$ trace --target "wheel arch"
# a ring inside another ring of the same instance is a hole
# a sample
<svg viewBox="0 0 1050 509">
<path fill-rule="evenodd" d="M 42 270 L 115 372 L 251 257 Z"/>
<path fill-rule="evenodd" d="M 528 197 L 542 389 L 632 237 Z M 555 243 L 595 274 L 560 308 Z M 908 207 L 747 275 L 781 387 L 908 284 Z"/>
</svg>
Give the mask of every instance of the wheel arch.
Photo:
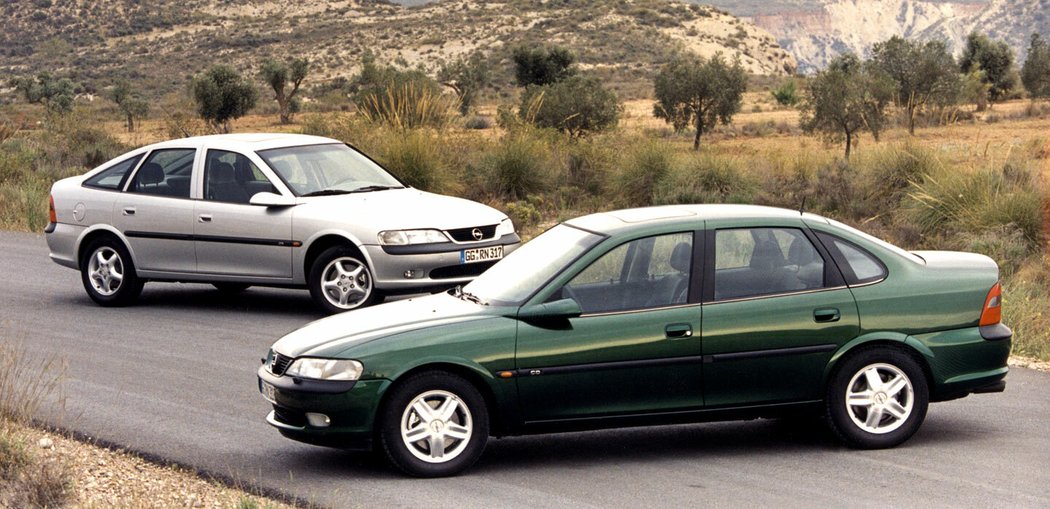
<svg viewBox="0 0 1050 509">
<path fill-rule="evenodd" d="M 823 374 L 822 384 L 825 388 L 830 383 L 835 372 L 845 359 L 859 351 L 871 348 L 882 347 L 892 348 L 909 354 L 921 367 L 931 394 L 935 391 L 934 378 L 931 367 L 930 361 L 934 356 L 932 351 L 919 341 L 905 334 L 894 332 L 880 332 L 859 336 L 839 348 L 833 355 L 827 365 Z"/>
<path fill-rule="evenodd" d="M 303 259 L 299 267 L 302 271 L 304 282 L 309 275 L 311 267 L 322 252 L 334 246 L 345 246 L 355 251 L 368 266 L 374 269 L 374 265 L 360 241 L 348 233 L 339 231 L 324 231 L 316 234 L 304 243 Z"/>
<path fill-rule="evenodd" d="M 136 255 L 126 237 L 118 230 L 112 226 L 99 224 L 90 227 L 81 233 L 75 244 L 74 251 L 78 270 L 83 270 L 81 263 L 84 254 L 83 251 L 90 243 L 99 238 L 104 237 L 112 237 L 122 244 L 130 256 L 132 265 L 137 268 L 139 266 Z"/>
<path fill-rule="evenodd" d="M 382 415 L 394 390 L 407 379 L 416 374 L 429 371 L 441 371 L 449 373 L 464 379 L 478 390 L 484 399 L 489 420 L 490 435 L 498 435 L 505 430 L 507 424 L 499 411 L 501 407 L 499 400 L 490 382 L 495 380 L 488 372 L 481 368 L 449 360 L 434 360 L 417 365 L 404 371 L 392 378 L 391 382 L 382 395 L 375 415 Z M 375 425 L 375 429 L 378 433 L 378 421 Z"/>
</svg>

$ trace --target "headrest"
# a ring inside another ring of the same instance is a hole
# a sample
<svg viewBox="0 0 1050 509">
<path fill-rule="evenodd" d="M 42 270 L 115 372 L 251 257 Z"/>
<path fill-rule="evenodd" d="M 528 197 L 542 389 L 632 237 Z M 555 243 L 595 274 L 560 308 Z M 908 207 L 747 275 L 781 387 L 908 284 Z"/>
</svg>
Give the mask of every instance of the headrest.
<svg viewBox="0 0 1050 509">
<path fill-rule="evenodd" d="M 779 246 L 775 241 L 769 240 L 760 240 L 756 242 L 750 262 L 750 266 L 752 269 L 768 271 L 785 265 L 783 254 Z"/>
<path fill-rule="evenodd" d="M 140 184 L 157 184 L 163 181 L 165 177 L 163 169 L 158 163 L 151 162 L 143 165 L 139 172 L 138 180 Z"/>
<path fill-rule="evenodd" d="M 234 167 L 231 164 L 219 161 L 212 164 L 210 169 L 209 180 L 213 183 L 228 183 L 235 181 Z"/>
<path fill-rule="evenodd" d="M 802 266 L 815 262 L 816 254 L 814 248 L 804 238 L 798 237 L 792 243 L 789 249 L 788 258 L 791 264 Z"/>
<path fill-rule="evenodd" d="M 235 169 L 235 178 L 238 183 L 243 184 L 250 181 L 254 181 L 255 177 L 249 165 L 246 163 L 238 165 Z"/>
<path fill-rule="evenodd" d="M 690 269 L 690 266 L 692 250 L 690 243 L 684 242 L 680 242 L 675 247 L 672 253 L 670 264 L 674 269 L 684 273 L 688 273 Z"/>
</svg>

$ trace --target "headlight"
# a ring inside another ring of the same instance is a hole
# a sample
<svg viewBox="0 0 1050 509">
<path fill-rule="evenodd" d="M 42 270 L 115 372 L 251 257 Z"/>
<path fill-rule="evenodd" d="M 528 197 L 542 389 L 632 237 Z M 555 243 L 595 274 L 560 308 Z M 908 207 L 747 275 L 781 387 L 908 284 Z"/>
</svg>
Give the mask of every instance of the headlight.
<svg viewBox="0 0 1050 509">
<path fill-rule="evenodd" d="M 428 229 L 423 230 L 406 230 L 384 231 L 379 233 L 378 237 L 380 245 L 399 245 L 422 244 L 448 242 L 448 237 L 442 232 L 438 230 Z"/>
<path fill-rule="evenodd" d="M 344 360 L 313 358 L 301 358 L 294 361 L 286 371 L 286 375 L 322 380 L 349 381 L 358 379 L 363 371 L 363 367 L 361 363 L 355 360 Z"/>
<path fill-rule="evenodd" d="M 510 218 L 506 218 L 501 221 L 496 230 L 495 235 L 497 239 L 505 235 L 511 234 L 515 233 L 514 226 Z"/>
</svg>

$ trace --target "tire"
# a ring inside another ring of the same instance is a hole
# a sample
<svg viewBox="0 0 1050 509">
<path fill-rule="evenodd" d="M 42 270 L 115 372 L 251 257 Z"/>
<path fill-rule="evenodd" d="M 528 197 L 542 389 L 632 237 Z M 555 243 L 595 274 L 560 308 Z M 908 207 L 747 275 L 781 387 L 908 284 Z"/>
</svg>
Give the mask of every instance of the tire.
<svg viewBox="0 0 1050 509">
<path fill-rule="evenodd" d="M 489 434 L 489 420 L 484 398 L 474 386 L 462 378 L 446 372 L 432 371 L 414 375 L 395 387 L 379 416 L 379 440 L 387 460 L 396 468 L 409 475 L 419 477 L 441 477 L 459 474 L 475 463 L 484 450 Z M 441 454 L 434 454 L 434 440 L 440 440 Z M 434 414 L 423 415 L 418 411 L 422 407 L 429 407 Z M 447 409 L 446 415 L 436 414 L 441 409 Z M 412 443 L 412 437 L 420 437 Z"/>
<path fill-rule="evenodd" d="M 830 428 L 847 446 L 863 449 L 875 449 L 895 447 L 910 438 L 920 427 L 925 417 L 929 401 L 929 392 L 926 377 L 918 361 L 905 351 L 887 346 L 861 350 L 844 360 L 832 376 L 825 399 L 826 415 Z"/>
<path fill-rule="evenodd" d="M 375 302 L 379 296 L 374 286 L 373 272 L 355 251 L 345 246 L 334 246 L 323 251 L 314 262 L 309 271 L 308 287 L 314 302 L 326 312 L 332 314 L 368 306 Z"/>
<path fill-rule="evenodd" d="M 234 283 L 218 282 L 212 284 L 218 291 L 224 294 L 232 295 L 241 293 L 248 289 L 252 285 L 240 283 Z"/>
<path fill-rule="evenodd" d="M 89 297 L 98 304 L 105 307 L 116 307 L 129 305 L 135 302 L 143 289 L 144 281 L 138 277 L 129 253 L 121 241 L 111 237 L 100 237 L 90 242 L 82 252 L 82 257 L 80 262 L 82 283 Z"/>
</svg>

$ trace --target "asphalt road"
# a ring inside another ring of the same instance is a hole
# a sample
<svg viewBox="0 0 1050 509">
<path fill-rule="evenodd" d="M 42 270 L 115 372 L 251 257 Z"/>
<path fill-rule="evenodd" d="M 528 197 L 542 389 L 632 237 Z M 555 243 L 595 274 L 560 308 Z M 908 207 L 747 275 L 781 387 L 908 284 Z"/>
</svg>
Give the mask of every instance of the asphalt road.
<svg viewBox="0 0 1050 509">
<path fill-rule="evenodd" d="M 830 506 L 835 507 L 1050 507 L 1050 374 L 1021 369 L 1011 371 L 1006 392 L 932 405 L 924 426 L 909 442 L 894 450 L 856 451 L 843 448 L 818 429 L 765 420 L 580 433 L 492 440 L 480 462 L 464 476 L 437 480 L 405 479 L 365 454 L 317 448 L 286 440 L 262 421 L 269 408 L 256 390 L 255 371 L 271 342 L 317 316 L 306 292 L 253 289 L 235 298 L 224 298 L 206 285 L 147 284 L 139 306 L 121 309 L 95 307 L 82 290 L 78 273 L 49 262 L 43 236 L 0 232 L 1 258 L 0 337 L 23 343 L 32 355 L 58 354 L 69 361 L 65 409 L 50 408 L 43 417 L 46 421 L 157 458 L 193 466 L 203 471 L 331 507 L 455 506 L 610 507 Z"/>
</svg>

